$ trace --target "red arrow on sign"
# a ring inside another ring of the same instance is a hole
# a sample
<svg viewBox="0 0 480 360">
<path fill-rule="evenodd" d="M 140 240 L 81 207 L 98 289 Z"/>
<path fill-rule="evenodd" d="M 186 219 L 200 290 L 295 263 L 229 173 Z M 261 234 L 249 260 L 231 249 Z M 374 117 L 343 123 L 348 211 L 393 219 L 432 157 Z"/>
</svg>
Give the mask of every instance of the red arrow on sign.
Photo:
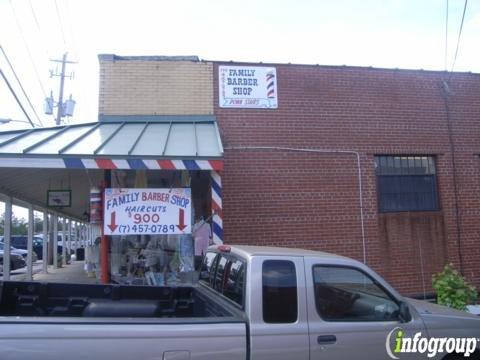
<svg viewBox="0 0 480 360">
<path fill-rule="evenodd" d="M 183 231 L 187 226 L 184 221 L 184 211 L 183 209 L 179 209 L 179 223 L 180 224 L 176 225 L 179 229 L 181 231 Z"/>
<path fill-rule="evenodd" d="M 108 225 L 107 225 L 110 229 L 112 233 L 115 231 L 118 226 L 119 225 L 115 224 L 116 218 L 116 214 L 117 213 L 113 212 L 111 214 L 111 219 L 110 223 L 112 224 Z"/>
</svg>

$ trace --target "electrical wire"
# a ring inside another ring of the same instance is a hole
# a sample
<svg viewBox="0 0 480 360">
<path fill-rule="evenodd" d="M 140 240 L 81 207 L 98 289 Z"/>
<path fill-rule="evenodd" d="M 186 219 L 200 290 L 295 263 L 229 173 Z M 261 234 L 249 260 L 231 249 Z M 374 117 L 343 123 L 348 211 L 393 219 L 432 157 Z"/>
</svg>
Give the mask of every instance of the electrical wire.
<svg viewBox="0 0 480 360">
<path fill-rule="evenodd" d="M 38 33 L 40 36 L 41 41 L 44 42 L 45 37 L 41 35 L 43 31 L 42 30 L 39 21 L 32 3 L 31 0 L 29 0 L 30 9 L 36 25 L 38 32 Z M 45 46 L 45 42 L 42 47 L 43 50 L 45 54 L 45 57 L 48 61 L 49 57 L 48 50 L 48 46 Z M 57 120 L 53 114 L 51 115 L 54 122 Z M 46 98 L 45 94 L 44 95 Z"/>
<path fill-rule="evenodd" d="M 5 51 L 1 45 L 0 44 L 0 49 L 2 52 L 6 60 L 20 87 L 24 95 L 27 100 L 37 119 L 40 125 L 43 127 L 43 124 L 38 115 L 31 101 L 15 71 Z"/>
<path fill-rule="evenodd" d="M 0 68 L 0 74 L 4 80 L 8 87 L 10 91 L 14 97 L 17 102 L 17 103 L 26 117 L 33 128 L 35 128 L 35 126 L 25 109 L 19 99 L 2 70 Z"/>
<path fill-rule="evenodd" d="M 32 4 L 31 0 L 27 1 L 29 2 L 30 8 L 34 19 L 37 27 L 38 31 L 41 32 L 40 26 L 35 12 Z"/>
<path fill-rule="evenodd" d="M 454 59 L 450 73 L 449 81 L 450 81 L 455 65 L 458 53 L 460 42 L 462 32 L 463 28 L 464 20 L 466 12 L 468 1 L 469 0 L 465 0 L 462 18 L 460 26 L 456 49 Z"/>
<path fill-rule="evenodd" d="M 71 41 L 72 39 L 72 47 L 78 61 L 78 62 L 82 62 L 79 50 L 74 33 L 72 23 L 73 23 L 72 18 L 72 14 L 70 6 L 70 0 L 66 0 L 65 3 L 66 12 L 68 16 L 68 22 L 67 20 Z M 88 88 L 88 84 L 85 81 L 85 77 L 80 77 L 80 81 L 86 86 L 80 86 L 80 91 L 84 101 L 87 109 L 91 109 L 91 102 L 89 97 L 85 91 L 86 88 Z"/>
<path fill-rule="evenodd" d="M 30 61 L 32 65 L 38 82 L 45 98 L 47 98 L 46 92 L 42 82 L 41 82 L 39 74 L 34 61 L 29 47 L 24 35 L 23 30 L 20 23 L 16 13 L 13 5 L 12 0 L 10 0 L 9 3 L 16 22 L 17 27 L 19 31 L 23 42 L 29 56 Z"/>
<path fill-rule="evenodd" d="M 73 50 L 76 58 L 78 59 L 79 57 L 79 53 L 76 45 L 76 41 L 73 30 L 72 25 L 72 18 L 70 9 L 69 0 L 66 0 L 65 2 L 66 12 L 68 15 L 68 19 L 67 23 Z"/>
<path fill-rule="evenodd" d="M 59 11 L 58 4 L 57 5 L 57 0 L 54 0 L 56 11 L 57 16 L 60 26 L 60 28 L 62 36 L 64 46 L 66 46 L 66 41 L 65 34 L 64 30 L 63 25 Z"/>
</svg>

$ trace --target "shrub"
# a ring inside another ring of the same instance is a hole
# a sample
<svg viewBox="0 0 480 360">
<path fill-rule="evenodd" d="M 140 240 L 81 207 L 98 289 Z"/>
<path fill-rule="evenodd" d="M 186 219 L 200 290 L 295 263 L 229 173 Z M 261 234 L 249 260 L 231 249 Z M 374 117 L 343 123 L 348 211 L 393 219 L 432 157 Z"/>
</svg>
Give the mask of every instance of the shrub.
<svg viewBox="0 0 480 360">
<path fill-rule="evenodd" d="M 466 305 L 473 303 L 476 301 L 478 294 L 475 287 L 467 282 L 463 276 L 458 271 L 454 269 L 452 264 L 446 264 L 442 272 L 433 275 L 432 280 L 432 284 L 437 294 L 437 303 L 441 305 L 445 305 L 452 308 L 460 310 L 466 310 Z"/>
</svg>

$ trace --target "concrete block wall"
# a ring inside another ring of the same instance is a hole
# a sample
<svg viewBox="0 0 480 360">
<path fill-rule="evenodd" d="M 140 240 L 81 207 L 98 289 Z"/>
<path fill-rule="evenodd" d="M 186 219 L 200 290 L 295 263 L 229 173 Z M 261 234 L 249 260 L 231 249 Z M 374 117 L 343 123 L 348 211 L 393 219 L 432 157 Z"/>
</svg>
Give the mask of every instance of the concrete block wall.
<svg viewBox="0 0 480 360">
<path fill-rule="evenodd" d="M 165 58 L 147 57 L 118 57 L 114 55 L 107 56 L 99 55 L 100 69 L 99 114 L 105 115 L 213 115 L 213 67 L 212 63 L 190 60 L 178 60 Z"/>
</svg>

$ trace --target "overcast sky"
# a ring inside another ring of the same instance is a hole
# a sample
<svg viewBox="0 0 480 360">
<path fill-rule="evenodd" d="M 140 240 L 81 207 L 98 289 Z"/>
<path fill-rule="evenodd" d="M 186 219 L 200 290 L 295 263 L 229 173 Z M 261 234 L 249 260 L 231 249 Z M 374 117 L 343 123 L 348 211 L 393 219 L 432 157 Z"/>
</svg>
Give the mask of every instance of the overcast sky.
<svg viewBox="0 0 480 360">
<path fill-rule="evenodd" d="M 67 73 L 74 72 L 74 80 L 66 80 L 66 95 L 72 94 L 77 103 L 74 117 L 67 120 L 71 123 L 96 121 L 98 102 L 98 53 L 112 53 L 123 55 L 198 55 L 201 59 L 265 62 L 320 64 L 327 65 L 338 64 L 398 68 L 443 70 L 445 57 L 445 30 L 446 0 L 245 0 L 241 2 L 224 0 L 179 0 L 173 1 L 151 0 L 0 0 L 0 43 L 10 59 L 44 125 L 54 126 L 54 118 L 43 114 L 44 93 L 58 95 L 59 77 L 49 77 L 49 71 L 57 66 L 48 59 L 60 58 L 64 52 L 69 52 L 69 59 L 79 63 L 67 67 Z M 469 1 L 455 70 L 479 72 L 480 1 Z M 464 4 L 464 0 L 449 0 L 448 70 L 452 65 Z M 3 82 L 0 78 L 0 118 L 25 119 Z M 0 67 L 6 74 L 27 108 L 27 104 L 2 54 L 0 54 Z M 1 131 L 26 124 L 21 123 L 0 124 Z M 30 116 L 35 119 L 32 110 L 28 108 Z"/>
<path fill-rule="evenodd" d="M 111 53 L 122 55 L 198 55 L 201 59 L 333 65 L 337 64 L 397 68 L 445 70 L 445 40 L 446 0 L 245 0 L 241 1 L 217 0 L 129 0 L 0 0 L 0 44 L 6 52 L 44 125 L 54 126 L 54 118 L 43 114 L 43 98 L 52 91 L 56 99 L 58 91 L 59 77 L 50 78 L 49 71 L 57 66 L 48 60 L 61 58 L 64 52 L 69 52 L 68 58 L 79 63 L 67 67 L 67 73 L 74 72 L 74 78 L 66 81 L 66 96 L 72 94 L 77 103 L 74 117 L 68 119 L 68 123 L 92 122 L 97 120 L 98 98 L 98 53 Z M 455 71 L 480 72 L 480 0 L 471 0 L 468 4 Z M 449 14 L 447 68 L 451 69 L 465 0 L 449 0 Z M 0 80 L 0 118 L 26 120 L 1 78 Z M 0 52 L 0 66 L 12 84 L 31 117 L 35 117 L 13 76 L 4 57 Z M 0 124 L 0 131 L 29 125 L 19 122 Z"/>
</svg>

